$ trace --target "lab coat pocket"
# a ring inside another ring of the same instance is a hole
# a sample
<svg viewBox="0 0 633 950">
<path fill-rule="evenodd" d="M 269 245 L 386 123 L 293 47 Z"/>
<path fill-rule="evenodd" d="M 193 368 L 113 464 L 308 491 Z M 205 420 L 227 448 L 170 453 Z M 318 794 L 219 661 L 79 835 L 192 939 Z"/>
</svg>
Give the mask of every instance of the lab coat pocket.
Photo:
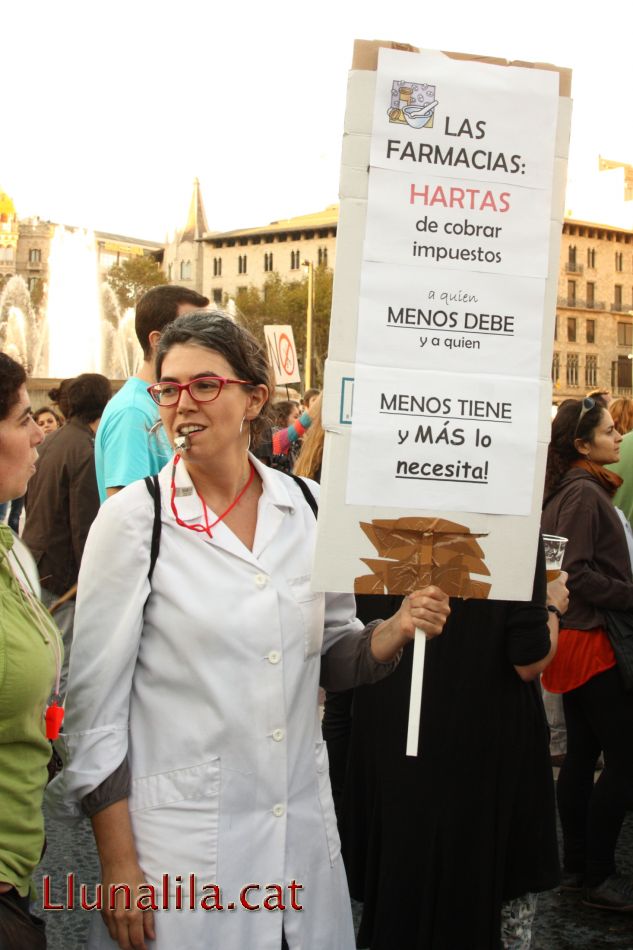
<svg viewBox="0 0 633 950">
<path fill-rule="evenodd" d="M 304 630 L 305 657 L 320 653 L 322 648 L 325 618 L 325 595 L 321 593 L 315 593 L 310 590 L 311 575 L 305 575 L 297 578 L 291 578 L 287 581 L 295 601 L 301 612 Z"/>
<path fill-rule="evenodd" d="M 316 765 L 318 785 L 318 792 L 330 860 L 332 866 L 341 854 L 341 849 L 334 806 L 331 791 L 331 786 L 329 774 L 329 765 L 326 746 L 325 742 L 318 742 L 315 746 Z"/>
<path fill-rule="evenodd" d="M 175 888 L 175 876 L 180 874 L 185 882 L 189 880 L 188 875 L 193 874 L 207 881 L 214 880 L 217 874 L 218 840 L 221 776 L 219 756 L 199 765 L 143 777 L 133 781 L 129 804 L 134 835 L 140 863 L 149 880 L 161 884 L 163 874 L 170 874 L 170 887 Z"/>
</svg>

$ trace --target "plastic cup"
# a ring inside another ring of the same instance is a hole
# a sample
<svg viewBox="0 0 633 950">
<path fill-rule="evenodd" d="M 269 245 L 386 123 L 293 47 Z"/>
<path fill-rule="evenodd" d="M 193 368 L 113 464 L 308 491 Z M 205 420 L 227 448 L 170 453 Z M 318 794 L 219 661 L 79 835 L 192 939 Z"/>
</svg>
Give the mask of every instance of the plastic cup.
<svg viewBox="0 0 633 950">
<path fill-rule="evenodd" d="M 568 541 L 566 537 L 543 534 L 542 536 L 545 550 L 546 566 L 547 579 L 548 583 L 558 577 L 561 571 L 566 545 Z"/>
</svg>

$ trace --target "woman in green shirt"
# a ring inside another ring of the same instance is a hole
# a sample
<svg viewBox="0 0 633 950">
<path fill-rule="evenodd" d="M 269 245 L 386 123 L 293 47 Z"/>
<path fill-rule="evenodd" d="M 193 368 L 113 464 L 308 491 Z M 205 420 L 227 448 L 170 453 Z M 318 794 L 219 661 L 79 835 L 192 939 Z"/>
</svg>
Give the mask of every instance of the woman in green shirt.
<svg viewBox="0 0 633 950">
<path fill-rule="evenodd" d="M 49 697 L 56 690 L 61 668 L 61 640 L 53 622 L 38 600 L 24 550 L 7 525 L 0 525 L 0 946 L 5 950 L 39 950 L 46 945 L 43 922 L 28 913 L 32 874 L 41 857 L 44 840 L 42 801 L 51 749 L 47 736 L 46 718 L 51 722 L 49 733 L 53 738 L 55 712 L 45 717 Z M 0 353 L 0 503 L 24 495 L 28 480 L 35 470 L 37 448 L 44 435 L 32 418 L 24 369 L 4 353 Z"/>
</svg>

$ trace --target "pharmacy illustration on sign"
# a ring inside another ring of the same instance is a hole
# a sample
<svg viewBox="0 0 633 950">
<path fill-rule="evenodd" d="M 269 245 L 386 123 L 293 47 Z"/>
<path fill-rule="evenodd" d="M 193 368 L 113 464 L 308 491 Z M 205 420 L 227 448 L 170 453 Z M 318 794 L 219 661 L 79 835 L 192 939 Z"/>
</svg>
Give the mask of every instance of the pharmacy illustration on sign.
<svg viewBox="0 0 633 950">
<path fill-rule="evenodd" d="M 435 110 L 438 104 L 435 85 L 399 80 L 393 80 L 390 103 L 388 110 L 388 118 L 391 123 L 404 124 L 417 129 L 433 127 Z"/>
</svg>

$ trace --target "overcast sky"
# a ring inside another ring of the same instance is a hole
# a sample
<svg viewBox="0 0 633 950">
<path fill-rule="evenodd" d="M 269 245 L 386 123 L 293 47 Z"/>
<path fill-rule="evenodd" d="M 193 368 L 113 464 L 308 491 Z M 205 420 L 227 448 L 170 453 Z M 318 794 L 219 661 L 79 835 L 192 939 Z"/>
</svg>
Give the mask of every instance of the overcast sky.
<svg viewBox="0 0 633 950">
<path fill-rule="evenodd" d="M 66 0 L 13 3 L 0 5 L 0 64 L 2 77 L 0 187 L 13 197 L 19 216 L 35 214 L 55 221 L 156 240 L 185 221 L 194 176 L 200 178 L 210 229 L 224 230 L 314 211 L 337 201 L 339 160 L 347 77 L 354 38 L 400 40 L 417 46 L 553 63 L 573 68 L 572 173 L 591 167 L 600 154 L 633 164 L 633 2 L 623 0 L 597 5 L 538 0 L 519 5 L 503 0 L 410 4 L 364 0 L 256 0 L 177 0 L 115 0 L 97 5 Z"/>
</svg>

